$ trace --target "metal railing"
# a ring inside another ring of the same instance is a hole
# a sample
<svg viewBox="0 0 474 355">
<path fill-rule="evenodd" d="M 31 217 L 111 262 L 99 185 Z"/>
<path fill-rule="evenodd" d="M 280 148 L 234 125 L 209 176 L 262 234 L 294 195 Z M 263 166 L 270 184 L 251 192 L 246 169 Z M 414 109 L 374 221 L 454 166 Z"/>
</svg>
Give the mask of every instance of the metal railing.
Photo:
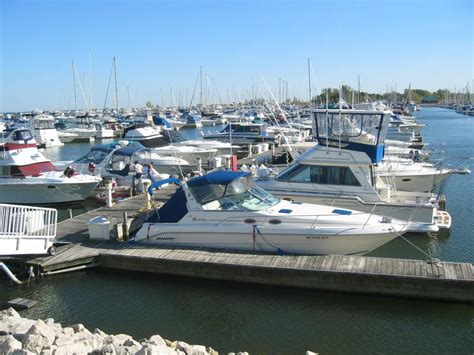
<svg viewBox="0 0 474 355">
<path fill-rule="evenodd" d="M 57 222 L 57 209 L 48 208 L 24 206 L 5 204 L 0 204 L 0 238 L 15 238 L 22 237 L 53 238 L 56 236 Z"/>
</svg>

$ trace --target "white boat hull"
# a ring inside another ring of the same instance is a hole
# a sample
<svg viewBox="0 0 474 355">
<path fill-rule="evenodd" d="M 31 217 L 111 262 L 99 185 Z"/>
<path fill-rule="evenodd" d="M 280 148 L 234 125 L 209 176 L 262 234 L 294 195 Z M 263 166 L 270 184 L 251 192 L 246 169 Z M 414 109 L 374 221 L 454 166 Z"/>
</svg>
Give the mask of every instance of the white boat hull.
<svg viewBox="0 0 474 355">
<path fill-rule="evenodd" d="M 28 204 L 52 204 L 79 201 L 85 200 L 92 192 L 99 182 L 99 180 L 93 180 L 85 182 L 69 182 L 65 183 L 58 181 L 49 181 L 45 179 L 28 178 L 24 179 L 7 178 L 9 179 L 0 179 L 0 203 Z"/>
<path fill-rule="evenodd" d="M 240 223 L 221 225 L 210 224 L 206 226 L 193 224 L 158 224 L 151 225 L 148 231 L 148 236 L 139 241 L 153 244 L 240 250 L 272 252 L 278 252 L 319 255 L 334 254 L 344 255 L 349 254 L 353 255 L 364 254 L 386 243 L 399 236 L 399 232 L 393 229 L 389 232 L 390 225 L 382 234 L 381 228 L 345 228 L 343 236 L 340 229 L 326 228 L 285 228 L 261 226 L 254 230 L 253 226 Z M 148 228 L 142 228 L 142 233 Z M 223 229 L 229 231 L 224 233 Z"/>
</svg>

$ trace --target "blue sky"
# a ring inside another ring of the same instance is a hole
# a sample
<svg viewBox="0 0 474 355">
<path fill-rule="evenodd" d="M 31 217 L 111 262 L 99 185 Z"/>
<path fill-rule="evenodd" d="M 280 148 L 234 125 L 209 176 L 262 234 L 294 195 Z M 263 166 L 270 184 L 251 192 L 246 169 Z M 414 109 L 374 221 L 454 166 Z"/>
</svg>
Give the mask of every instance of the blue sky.
<svg viewBox="0 0 474 355">
<path fill-rule="evenodd" d="M 117 58 L 118 81 L 121 106 L 127 106 L 128 91 L 132 105 L 142 105 L 148 100 L 156 104 L 190 100 L 201 64 L 210 89 L 223 100 L 250 97 L 252 90 L 266 91 L 259 75 L 263 76 L 277 96 L 279 77 L 288 81 L 289 96 L 307 97 L 307 58 L 312 59 L 314 91 L 326 86 L 337 86 L 341 80 L 355 88 L 360 73 L 362 89 L 382 93 L 393 83 L 399 91 L 406 87 L 430 89 L 464 87 L 473 77 L 473 0 L 393 1 L 278 1 L 211 0 L 191 1 L 31 0 L 1 0 L 0 111 L 43 109 L 72 109 L 74 105 L 71 62 L 74 57 L 81 81 L 89 78 L 89 49 L 92 54 L 92 102 L 94 107 L 103 107 L 113 56 Z M 84 106 L 83 96 L 78 86 L 78 104 Z M 107 106 L 113 106 L 112 91 Z"/>
</svg>

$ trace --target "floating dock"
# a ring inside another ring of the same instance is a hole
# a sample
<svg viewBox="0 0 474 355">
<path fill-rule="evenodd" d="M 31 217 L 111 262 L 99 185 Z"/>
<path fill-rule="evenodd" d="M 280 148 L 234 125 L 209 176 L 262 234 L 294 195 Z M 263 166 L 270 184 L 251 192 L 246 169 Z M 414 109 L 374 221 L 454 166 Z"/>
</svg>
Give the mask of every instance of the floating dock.
<svg viewBox="0 0 474 355">
<path fill-rule="evenodd" d="M 435 262 L 389 258 L 333 255 L 325 256 L 281 255 L 253 252 L 241 252 L 226 250 L 213 250 L 158 246 L 115 241 L 92 241 L 88 239 L 87 221 L 96 216 L 104 216 L 110 219 L 120 220 L 125 210 L 131 216 L 146 204 L 143 196 L 136 196 L 123 201 L 109 208 L 105 207 L 84 214 L 62 222 L 58 224 L 58 240 L 71 242 L 58 248 L 54 256 L 39 257 L 25 262 L 32 267 L 37 275 L 48 275 L 94 267 L 167 275 L 171 275 L 301 288 L 429 299 L 451 301 L 474 302 L 474 267 L 471 263 Z M 170 186 L 159 191 L 155 196 L 155 200 L 164 201 L 174 192 L 175 186 Z"/>
</svg>

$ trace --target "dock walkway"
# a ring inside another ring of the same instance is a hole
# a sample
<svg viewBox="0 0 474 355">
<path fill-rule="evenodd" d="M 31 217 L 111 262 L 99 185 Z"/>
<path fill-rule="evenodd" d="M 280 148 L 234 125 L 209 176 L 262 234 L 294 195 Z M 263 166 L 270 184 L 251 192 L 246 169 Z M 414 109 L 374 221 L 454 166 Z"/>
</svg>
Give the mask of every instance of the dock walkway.
<svg viewBox="0 0 474 355">
<path fill-rule="evenodd" d="M 182 276 L 303 288 L 421 298 L 469 302 L 474 302 L 474 268 L 472 264 L 447 262 L 431 263 L 421 260 L 411 260 L 373 257 L 331 255 L 327 256 L 280 255 L 221 250 L 187 249 L 172 247 L 160 247 L 122 242 L 106 241 L 102 242 L 89 242 L 61 247 L 55 256 L 28 262 L 44 274 L 53 274 L 62 270 L 94 266 L 121 270 Z"/>
</svg>

